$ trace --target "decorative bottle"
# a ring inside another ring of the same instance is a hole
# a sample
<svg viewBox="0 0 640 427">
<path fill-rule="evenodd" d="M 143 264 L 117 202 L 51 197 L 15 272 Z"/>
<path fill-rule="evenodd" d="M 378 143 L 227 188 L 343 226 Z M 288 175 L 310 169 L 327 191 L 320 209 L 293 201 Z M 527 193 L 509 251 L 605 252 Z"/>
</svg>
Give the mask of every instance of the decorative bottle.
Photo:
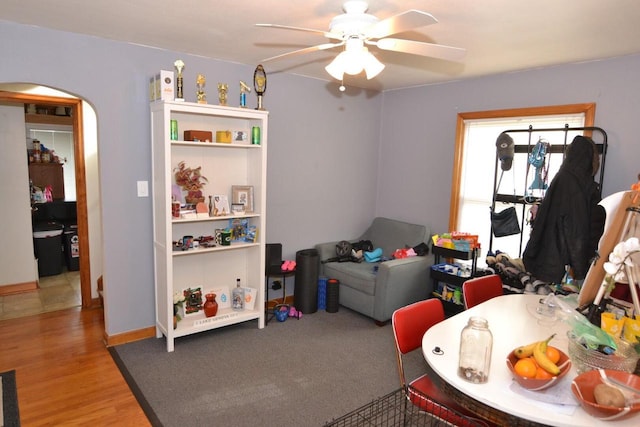
<svg viewBox="0 0 640 427">
<path fill-rule="evenodd" d="M 491 361 L 492 347 L 493 338 L 488 326 L 488 321 L 480 317 L 471 317 L 461 333 L 459 356 L 459 364 L 458 375 L 462 378 L 470 382 L 477 383 L 484 383 L 488 380 Z"/>
<path fill-rule="evenodd" d="M 241 287 L 241 282 L 240 278 L 236 278 L 236 288 L 233 289 L 232 294 L 232 309 L 237 311 L 244 310 L 244 291 Z"/>
<path fill-rule="evenodd" d="M 214 293 L 209 293 L 205 295 L 206 300 L 203 306 L 204 311 L 206 318 L 213 317 L 217 314 L 218 308 L 218 304 L 215 298 L 216 298 L 216 294 Z"/>
</svg>

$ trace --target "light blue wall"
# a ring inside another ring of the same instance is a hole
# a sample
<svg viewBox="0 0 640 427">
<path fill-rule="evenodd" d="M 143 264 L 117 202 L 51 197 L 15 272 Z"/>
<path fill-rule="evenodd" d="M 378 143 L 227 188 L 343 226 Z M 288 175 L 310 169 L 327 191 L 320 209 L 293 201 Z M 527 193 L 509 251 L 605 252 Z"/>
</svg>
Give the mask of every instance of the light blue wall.
<svg viewBox="0 0 640 427">
<path fill-rule="evenodd" d="M 557 67 L 375 94 L 351 89 L 342 95 L 328 82 L 281 74 L 269 74 L 264 106 L 270 111 L 268 160 L 267 241 L 284 243 L 284 258 L 292 258 L 297 250 L 308 248 L 316 242 L 356 237 L 377 214 L 429 225 L 435 233 L 447 230 L 456 115 L 460 112 L 588 102 L 597 102 L 596 125 L 607 130 L 610 144 L 604 181 L 604 194 L 628 189 L 640 170 L 636 127 L 640 93 L 636 77 L 640 71 L 640 55 L 612 60 Z M 150 180 L 149 111 L 147 100 L 148 78 L 159 69 L 170 69 L 177 57 L 186 61 L 185 80 L 187 100 L 195 100 L 191 86 L 198 72 L 207 76 L 209 101 L 215 102 L 214 82 L 229 82 L 231 106 L 238 97 L 237 80 L 251 81 L 254 65 L 246 66 L 0 21 L 0 82 L 22 82 L 40 84 L 74 93 L 90 102 L 97 112 L 103 216 L 107 333 L 111 335 L 152 326 L 154 321 L 150 199 L 136 197 L 136 180 Z M 249 105 L 256 104 L 252 93 Z"/>
<path fill-rule="evenodd" d="M 103 217 L 106 333 L 113 335 L 154 325 L 153 259 L 152 252 L 151 199 L 136 196 L 136 180 L 150 181 L 150 130 L 148 96 L 148 78 L 160 69 L 172 69 L 174 60 L 181 58 L 185 63 L 185 95 L 188 101 L 195 101 L 195 77 L 198 72 L 207 76 L 209 102 L 217 102 L 215 85 L 218 81 L 229 83 L 229 104 L 237 105 L 240 79 L 251 83 L 255 65 L 245 66 L 95 38 L 0 21 L 0 83 L 24 82 L 48 86 L 69 92 L 87 100 L 97 111 Z M 270 111 L 268 161 L 268 226 L 263 235 L 269 242 L 283 242 L 285 257 L 292 258 L 297 250 L 308 248 L 317 242 L 337 238 L 365 228 L 375 214 L 376 161 L 379 149 L 380 95 L 357 91 L 340 94 L 328 82 L 274 73 L 269 76 L 264 105 Z M 254 107 L 256 100 L 253 92 L 249 97 L 249 105 Z"/>
<path fill-rule="evenodd" d="M 628 190 L 640 171 L 640 132 L 638 116 L 640 112 L 640 85 L 637 77 L 640 73 L 640 55 L 512 73 L 445 84 L 384 92 L 378 184 L 377 213 L 384 216 L 401 217 L 411 221 L 430 224 L 434 233 L 447 232 L 455 137 L 455 126 L 458 113 L 465 112 L 595 102 L 596 106 L 595 126 L 603 128 L 607 134 L 609 146 L 603 183 L 603 195 Z M 491 189 L 494 182 L 486 182 Z"/>
</svg>

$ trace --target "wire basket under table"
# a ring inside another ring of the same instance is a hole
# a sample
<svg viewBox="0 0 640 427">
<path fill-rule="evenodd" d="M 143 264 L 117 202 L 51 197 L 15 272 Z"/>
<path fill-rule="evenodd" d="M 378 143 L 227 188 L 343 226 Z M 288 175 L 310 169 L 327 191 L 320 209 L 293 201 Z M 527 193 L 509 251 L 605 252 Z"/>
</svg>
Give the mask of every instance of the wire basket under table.
<svg viewBox="0 0 640 427">
<path fill-rule="evenodd" d="M 345 415 L 326 424 L 325 427 L 348 427 L 355 426 L 366 427 L 370 426 L 383 427 L 399 426 L 434 427 L 455 426 L 446 419 L 464 420 L 463 425 L 471 427 L 484 427 L 488 425 L 480 420 L 467 417 L 453 410 L 442 405 L 434 406 L 433 412 L 425 412 L 408 400 L 404 389 L 398 389 L 363 406 Z M 416 389 L 409 386 L 412 393 L 421 394 Z"/>
</svg>

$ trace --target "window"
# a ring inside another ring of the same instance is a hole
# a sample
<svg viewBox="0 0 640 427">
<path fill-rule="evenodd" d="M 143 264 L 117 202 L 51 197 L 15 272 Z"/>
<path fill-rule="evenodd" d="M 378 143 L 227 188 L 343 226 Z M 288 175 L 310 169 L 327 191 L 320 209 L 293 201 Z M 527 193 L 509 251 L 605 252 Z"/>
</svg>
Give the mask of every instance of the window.
<svg viewBox="0 0 640 427">
<path fill-rule="evenodd" d="M 593 116 L 595 107 L 592 103 L 566 106 L 470 113 L 460 113 L 458 120 L 450 215 L 450 229 L 478 234 L 482 252 L 479 258 L 481 266 L 484 262 L 484 256 L 490 248 L 490 234 L 489 209 L 492 203 L 494 184 L 499 183 L 499 194 L 521 194 L 536 196 L 544 196 L 543 184 L 550 182 L 562 163 L 562 153 L 548 156 L 547 178 L 536 181 L 536 169 L 527 163 L 527 156 L 516 156 L 510 170 L 503 173 L 499 166 L 496 174 L 496 139 L 503 130 L 528 129 L 531 125 L 534 129 L 593 126 Z M 529 228 L 526 223 L 531 205 L 517 204 L 516 208 L 523 234 L 494 239 L 492 247 L 494 251 L 498 249 L 516 258 L 520 256 L 528 240 Z M 530 144 L 535 145 L 540 137 L 552 144 L 563 144 L 565 136 L 564 132 L 534 133 L 531 136 Z M 529 132 L 510 134 L 516 145 L 526 145 L 529 141 Z M 567 145 L 579 133 L 570 131 L 567 136 Z M 496 208 L 498 212 L 511 205 L 497 202 Z"/>
</svg>

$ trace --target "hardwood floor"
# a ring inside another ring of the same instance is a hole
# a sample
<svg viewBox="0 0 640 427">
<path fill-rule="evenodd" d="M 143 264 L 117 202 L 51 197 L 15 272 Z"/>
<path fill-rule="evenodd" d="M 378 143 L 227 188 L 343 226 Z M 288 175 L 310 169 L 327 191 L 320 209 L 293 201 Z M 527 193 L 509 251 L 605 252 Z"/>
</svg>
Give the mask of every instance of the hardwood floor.
<svg viewBox="0 0 640 427">
<path fill-rule="evenodd" d="M 104 326 L 102 309 L 71 309 L 0 321 L 0 372 L 15 369 L 20 415 L 22 426 L 58 426 L 62 425 L 85 426 L 151 426 L 111 357 L 103 341 Z"/>
</svg>

